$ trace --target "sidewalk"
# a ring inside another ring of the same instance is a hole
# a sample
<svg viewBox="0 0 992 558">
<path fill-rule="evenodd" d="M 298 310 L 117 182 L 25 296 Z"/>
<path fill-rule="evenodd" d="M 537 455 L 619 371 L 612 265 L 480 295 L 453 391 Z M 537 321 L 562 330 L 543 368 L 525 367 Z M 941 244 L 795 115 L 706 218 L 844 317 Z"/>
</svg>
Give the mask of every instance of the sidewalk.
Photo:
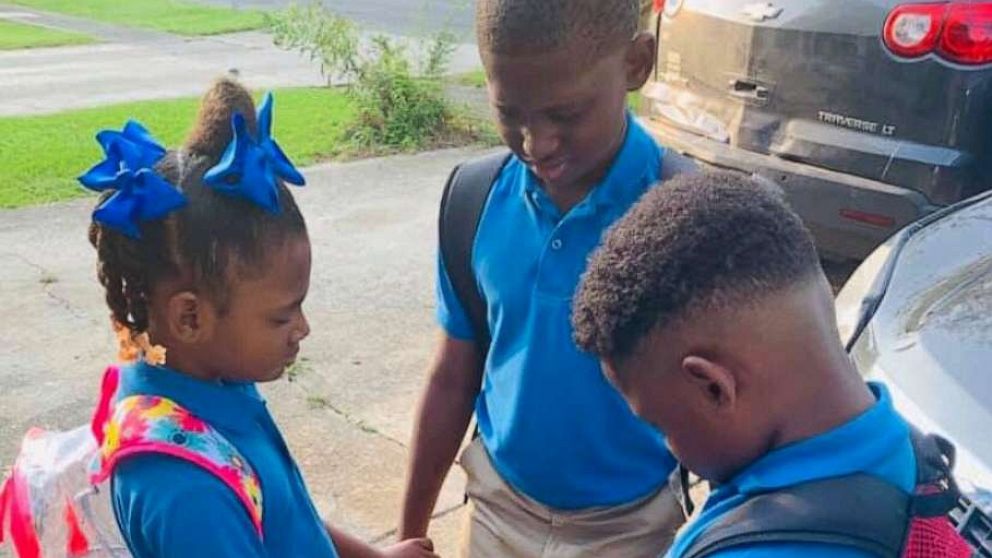
<svg viewBox="0 0 992 558">
<path fill-rule="evenodd" d="M 301 364 L 292 382 L 285 379 L 263 387 L 272 410 L 300 464 L 318 507 L 335 522 L 370 540 L 389 540 L 397 525 L 412 418 L 434 341 L 433 290 L 437 204 L 443 184 L 452 166 L 479 150 L 453 150 L 319 166 L 305 170 L 309 186 L 295 191 L 308 221 L 314 253 L 314 268 L 310 295 L 305 306 L 314 333 L 303 345 Z M 65 429 L 87 421 L 102 370 L 115 356 L 102 294 L 94 276 L 94 256 L 85 235 L 93 200 L 89 198 L 64 204 L 0 212 L 0 285 L 4 309 L 0 329 L 0 468 L 10 464 L 21 435 L 31 425 Z M 461 513 L 463 478 L 456 468 L 439 500 L 433 534 L 443 555 L 453 556 Z"/>
</svg>

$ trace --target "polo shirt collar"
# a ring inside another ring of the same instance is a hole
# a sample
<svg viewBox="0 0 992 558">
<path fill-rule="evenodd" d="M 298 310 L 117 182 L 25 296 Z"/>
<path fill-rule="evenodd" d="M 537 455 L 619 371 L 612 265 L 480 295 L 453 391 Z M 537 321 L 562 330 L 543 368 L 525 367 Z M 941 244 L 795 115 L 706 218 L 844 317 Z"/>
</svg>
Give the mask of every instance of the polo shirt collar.
<svg viewBox="0 0 992 558">
<path fill-rule="evenodd" d="M 624 142 L 615 156 L 612 165 L 600 183 L 596 185 L 587 197 L 586 202 L 598 208 L 618 206 L 626 208 L 639 198 L 650 184 L 645 183 L 645 177 L 651 173 L 660 174 L 661 154 L 659 146 L 629 110 L 626 115 L 626 129 Z M 525 192 L 529 195 L 547 196 L 538 178 L 528 169 L 526 173 Z"/>
<path fill-rule="evenodd" d="M 871 383 L 869 386 L 877 400 L 871 408 L 842 426 L 817 436 L 773 450 L 746 468 L 727 484 L 741 494 L 750 494 L 778 489 L 818 479 L 849 475 L 864 470 L 866 464 L 880 462 L 905 440 L 908 433 L 908 427 L 895 410 L 888 390 L 881 384 Z"/>
<path fill-rule="evenodd" d="M 122 368 L 119 396 L 140 395 L 160 396 L 172 400 L 212 426 L 245 433 L 256 426 L 254 422 L 266 412 L 265 404 L 254 383 L 220 382 L 210 382 L 197 379 L 163 366 L 153 366 L 143 362 Z"/>
</svg>

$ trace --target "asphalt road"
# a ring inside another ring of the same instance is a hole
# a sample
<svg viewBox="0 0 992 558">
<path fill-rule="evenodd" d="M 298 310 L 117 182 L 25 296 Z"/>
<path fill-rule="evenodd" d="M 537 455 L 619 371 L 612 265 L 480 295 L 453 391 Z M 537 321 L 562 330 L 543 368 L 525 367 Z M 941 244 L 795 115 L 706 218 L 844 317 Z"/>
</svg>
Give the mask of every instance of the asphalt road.
<svg viewBox="0 0 992 558">
<path fill-rule="evenodd" d="M 339 14 L 351 18 L 367 29 L 408 36 L 419 36 L 425 33 L 447 30 L 454 31 L 459 38 L 467 41 L 473 36 L 474 0 L 320 0 L 328 7 Z M 270 10 L 284 8 L 294 3 L 293 0 L 197 0 L 201 2 L 221 6 Z M 297 4 L 306 4 L 306 0 L 299 0 Z"/>
<path fill-rule="evenodd" d="M 300 54 L 275 47 L 270 36 L 258 31 L 215 36 L 187 38 L 153 31 L 104 24 L 83 19 L 36 11 L 4 3 L 0 0 L 0 20 L 20 21 L 83 33 L 102 40 L 99 44 L 70 47 L 0 51 L 0 116 L 40 114 L 121 102 L 200 95 L 216 77 L 236 68 L 243 82 L 256 89 L 325 85 L 327 80 L 321 75 L 318 65 Z M 481 65 L 475 46 L 464 40 L 455 48 L 449 69 L 454 74 L 475 69 Z M 383 0 L 361 0 L 373 5 Z"/>
</svg>

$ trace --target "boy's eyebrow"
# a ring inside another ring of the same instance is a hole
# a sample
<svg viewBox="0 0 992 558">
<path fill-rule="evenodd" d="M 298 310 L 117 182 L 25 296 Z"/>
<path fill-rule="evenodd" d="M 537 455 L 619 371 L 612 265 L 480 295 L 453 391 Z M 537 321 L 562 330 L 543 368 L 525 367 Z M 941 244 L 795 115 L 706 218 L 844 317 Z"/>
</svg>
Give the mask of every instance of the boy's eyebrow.
<svg viewBox="0 0 992 558">
<path fill-rule="evenodd" d="M 573 110 L 580 108 L 587 102 L 583 98 L 569 101 L 548 106 L 537 109 L 540 112 L 557 112 Z M 515 106 L 507 104 L 503 104 L 498 102 L 494 102 L 493 105 L 499 112 L 512 112 L 516 110 Z"/>
</svg>

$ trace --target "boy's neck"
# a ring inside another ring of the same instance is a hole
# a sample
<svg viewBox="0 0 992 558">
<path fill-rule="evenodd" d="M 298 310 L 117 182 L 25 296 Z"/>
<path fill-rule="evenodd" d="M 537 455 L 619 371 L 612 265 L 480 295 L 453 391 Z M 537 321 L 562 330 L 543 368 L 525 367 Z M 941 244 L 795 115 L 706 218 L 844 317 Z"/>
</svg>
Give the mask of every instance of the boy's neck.
<svg viewBox="0 0 992 558">
<path fill-rule="evenodd" d="M 540 184 L 562 215 L 566 214 L 585 199 L 593 189 L 599 180 L 595 181 L 584 181 L 576 183 L 574 187 L 569 186 L 567 187 L 554 188 L 544 184 Z"/>
<path fill-rule="evenodd" d="M 827 433 L 853 420 L 871 408 L 876 402 L 874 395 L 845 354 L 834 355 L 833 362 L 822 363 L 830 369 L 824 370 L 805 370 L 803 376 L 810 378 L 821 378 L 820 382 L 809 382 L 799 388 L 799 396 L 794 399 L 795 405 L 790 405 L 791 409 L 784 411 L 780 427 L 775 433 L 771 442 L 771 448 L 777 448 Z"/>
<path fill-rule="evenodd" d="M 818 273 L 813 279 L 789 292 L 783 293 L 778 306 L 769 307 L 770 314 L 760 330 L 781 340 L 773 350 L 770 346 L 765 361 L 774 372 L 764 377 L 764 391 L 775 394 L 771 402 L 775 409 L 771 424 L 775 425 L 768 438 L 769 450 L 820 435 L 840 427 L 863 413 L 875 404 L 875 398 L 839 340 L 832 294 L 825 277 Z"/>
<path fill-rule="evenodd" d="M 551 199 L 562 215 L 566 214 L 573 208 L 584 200 L 597 185 L 603 181 L 622 149 L 628 133 L 628 122 L 626 112 L 623 116 L 623 123 L 618 137 L 614 138 L 613 145 L 609 151 L 610 155 L 596 169 L 574 182 L 556 187 L 542 182 L 541 186 Z"/>
</svg>

